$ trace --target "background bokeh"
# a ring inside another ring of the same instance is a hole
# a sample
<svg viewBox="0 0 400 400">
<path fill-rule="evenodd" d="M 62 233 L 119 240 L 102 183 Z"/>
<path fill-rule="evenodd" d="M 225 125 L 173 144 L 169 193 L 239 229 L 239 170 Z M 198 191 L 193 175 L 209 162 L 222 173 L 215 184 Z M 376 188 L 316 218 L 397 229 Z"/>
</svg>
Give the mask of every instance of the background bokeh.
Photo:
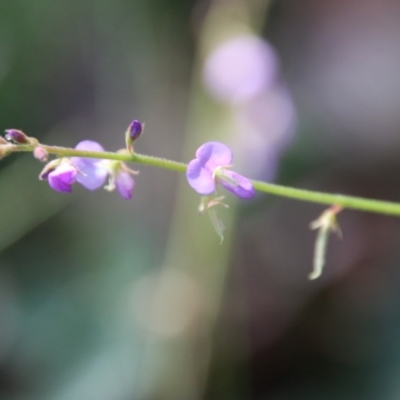
<svg viewBox="0 0 400 400">
<path fill-rule="evenodd" d="M 324 275 L 314 282 L 306 279 L 311 270 L 315 234 L 308 225 L 324 211 L 324 207 L 260 194 L 253 200 L 237 202 L 228 194 L 229 209 L 220 212 L 227 229 L 222 246 L 206 215 L 197 215 L 198 195 L 188 187 L 184 175 L 141 165 L 132 202 L 102 190 L 91 193 L 76 185 L 73 195 L 56 193 L 36 178 L 43 166 L 29 154 L 13 154 L 0 162 L 0 400 L 256 399 L 399 399 L 400 395 L 400 225 L 399 219 L 346 210 L 338 216 L 345 239 L 330 238 Z M 17 0 L 0 2 L 0 127 L 21 129 L 45 143 L 72 147 L 85 138 L 97 141 L 113 152 L 124 146 L 124 130 L 134 118 L 146 122 L 145 132 L 135 146 L 137 152 L 189 162 L 198 146 L 211 139 L 226 142 L 234 151 L 234 169 L 254 178 L 311 189 L 400 201 L 400 3 L 396 0 L 331 1 L 201 0 Z"/>
</svg>

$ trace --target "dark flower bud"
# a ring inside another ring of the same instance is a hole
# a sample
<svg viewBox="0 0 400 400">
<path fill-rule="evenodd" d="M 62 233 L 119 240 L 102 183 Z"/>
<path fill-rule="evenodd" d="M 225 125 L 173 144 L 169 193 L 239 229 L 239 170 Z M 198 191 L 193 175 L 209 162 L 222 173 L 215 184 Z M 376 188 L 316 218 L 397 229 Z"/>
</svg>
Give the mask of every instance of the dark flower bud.
<svg viewBox="0 0 400 400">
<path fill-rule="evenodd" d="M 29 137 L 23 132 L 19 130 L 13 129 L 9 129 L 5 130 L 6 134 L 5 135 L 5 139 L 9 142 L 17 144 L 30 144 L 31 142 Z"/>
<path fill-rule="evenodd" d="M 143 128 L 143 125 L 138 120 L 134 120 L 130 125 L 128 129 L 129 129 L 130 135 L 131 140 L 134 141 L 139 137 L 142 132 Z"/>
<path fill-rule="evenodd" d="M 142 132 L 144 128 L 144 124 L 137 120 L 134 120 L 128 127 L 128 128 L 125 134 L 125 138 L 127 147 L 129 151 L 133 152 L 133 142 L 138 139 Z"/>
</svg>

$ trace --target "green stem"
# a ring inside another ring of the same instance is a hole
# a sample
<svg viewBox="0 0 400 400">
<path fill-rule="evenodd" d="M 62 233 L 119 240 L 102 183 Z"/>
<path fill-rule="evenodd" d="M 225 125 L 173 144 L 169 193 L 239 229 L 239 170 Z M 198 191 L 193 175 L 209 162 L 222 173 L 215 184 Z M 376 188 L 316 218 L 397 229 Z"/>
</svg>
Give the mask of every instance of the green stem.
<svg viewBox="0 0 400 400">
<path fill-rule="evenodd" d="M 338 194 L 325 193 L 295 188 L 253 180 L 254 188 L 258 191 L 289 198 L 317 203 L 332 205 L 338 205 L 347 208 L 396 216 L 400 216 L 400 203 L 368 199 Z M 115 153 L 113 152 L 94 152 L 40 144 L 49 154 L 54 154 L 63 157 L 69 157 L 74 156 L 91 158 L 106 159 L 125 162 L 131 162 L 182 172 L 186 172 L 186 164 L 165 159 L 136 153 L 132 154 L 125 151 Z M 17 145 L 8 144 L 0 146 L 4 154 L 14 152 L 32 152 L 35 146 L 31 145 Z"/>
<path fill-rule="evenodd" d="M 130 162 L 152 166 L 163 168 L 180 172 L 186 172 L 186 164 L 152 156 L 142 155 L 137 153 L 131 154 L 124 150 L 123 152 L 98 152 L 74 149 L 56 146 L 50 146 L 41 144 L 40 146 L 46 150 L 50 154 L 54 154 L 60 157 L 70 157 L 75 156 L 80 157 L 104 159 L 126 162 Z M 29 145 L 6 145 L 2 147 L 6 153 L 11 152 L 32 152 L 35 146 Z"/>
<path fill-rule="evenodd" d="M 374 200 L 357 197 L 338 194 L 333 194 L 294 188 L 258 181 L 252 181 L 253 185 L 256 190 L 279 196 L 317 203 L 342 206 L 343 208 L 347 208 L 396 216 L 400 216 L 400 203 L 391 202 L 379 200 Z"/>
</svg>

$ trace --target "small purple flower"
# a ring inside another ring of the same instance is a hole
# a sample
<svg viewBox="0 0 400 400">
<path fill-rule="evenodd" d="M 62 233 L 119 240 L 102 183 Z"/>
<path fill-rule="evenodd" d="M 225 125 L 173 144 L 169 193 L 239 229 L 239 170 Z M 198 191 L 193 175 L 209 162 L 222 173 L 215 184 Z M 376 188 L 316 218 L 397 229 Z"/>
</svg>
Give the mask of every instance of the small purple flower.
<svg viewBox="0 0 400 400">
<path fill-rule="evenodd" d="M 72 184 L 74 184 L 76 180 L 78 172 L 76 168 L 68 162 L 62 163 L 52 171 L 48 173 L 47 177 L 49 184 L 52 189 L 56 191 L 61 192 L 72 193 Z"/>
<path fill-rule="evenodd" d="M 196 152 L 196 158 L 189 163 L 187 169 L 186 174 L 189 185 L 197 192 L 202 195 L 209 195 L 215 192 L 217 183 L 221 184 L 225 188 L 237 196 L 244 199 L 249 199 L 254 196 L 255 190 L 250 180 L 241 175 L 226 169 L 231 166 L 232 158 L 232 153 L 229 147 L 219 142 L 207 142 L 198 148 Z"/>
</svg>

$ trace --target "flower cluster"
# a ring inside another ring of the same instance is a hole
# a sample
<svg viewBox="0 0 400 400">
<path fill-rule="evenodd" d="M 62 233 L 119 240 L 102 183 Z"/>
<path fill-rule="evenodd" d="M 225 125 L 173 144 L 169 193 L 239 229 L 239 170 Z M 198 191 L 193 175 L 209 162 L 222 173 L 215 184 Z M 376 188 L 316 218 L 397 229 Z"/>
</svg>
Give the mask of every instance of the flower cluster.
<svg viewBox="0 0 400 400">
<path fill-rule="evenodd" d="M 123 198 L 128 200 L 132 198 L 135 185 L 133 177 L 137 172 L 129 169 L 123 162 L 103 159 L 73 156 L 56 159 L 48 163 L 39 176 L 41 180 L 47 179 L 49 184 L 52 189 L 59 192 L 72 193 L 72 185 L 77 182 L 89 190 L 95 190 L 103 186 L 106 190 L 111 191 L 116 189 Z M 20 131 L 8 129 L 6 139 L 19 143 L 37 143 L 34 152 L 34 156 L 41 161 L 46 161 L 48 155 L 46 149 L 39 144 L 36 139 L 32 140 Z M 138 120 L 134 120 L 128 127 L 125 135 L 127 148 L 120 151 L 133 153 L 133 142 L 139 137 L 143 130 L 144 126 Z M 103 146 L 94 141 L 86 140 L 80 142 L 75 148 L 76 150 L 94 152 L 104 152 Z"/>
<path fill-rule="evenodd" d="M 7 129 L 4 138 L 0 137 L 0 158 L 14 151 L 32 151 L 35 158 L 47 164 L 39 175 L 39 179 L 48 181 L 50 187 L 57 192 L 71 193 L 73 184 L 78 183 L 92 191 L 102 187 L 109 191 L 117 190 L 124 199 L 132 199 L 135 183 L 133 176 L 138 173 L 129 169 L 123 161 L 110 159 L 101 145 L 95 141 L 85 140 L 78 143 L 74 150 L 51 146 L 43 145 L 35 138 L 27 136 L 24 132 L 16 129 Z M 200 212 L 207 211 L 218 236 L 223 240 L 224 225 L 218 216 L 215 209 L 217 205 L 228 207 L 223 201 L 224 197 L 217 195 L 217 186 L 220 185 L 242 199 L 251 199 L 255 194 L 255 190 L 251 181 L 243 176 L 229 169 L 232 165 L 232 150 L 224 144 L 219 142 L 207 142 L 199 147 L 196 153 L 196 158 L 190 161 L 186 169 L 186 175 L 189 185 L 202 196 L 199 208 Z M 133 145 L 143 131 L 144 124 L 135 119 L 128 127 L 125 133 L 125 148 L 119 151 L 124 161 L 134 161 L 138 159 L 138 154 L 135 158 Z M 47 162 L 49 154 L 56 154 L 60 157 Z"/>
<path fill-rule="evenodd" d="M 135 184 L 131 175 L 137 173 L 127 168 L 125 164 L 119 161 L 115 161 L 99 159 L 78 157 L 56 159 L 52 161 L 47 165 L 39 176 L 42 180 L 47 179 L 51 188 L 56 191 L 60 192 L 71 193 L 73 184 L 77 182 L 89 190 L 95 190 L 103 186 L 110 191 L 116 189 L 124 199 L 131 199 L 132 197 Z M 104 152 L 103 147 L 98 143 L 90 140 L 86 140 L 79 143 L 75 148 L 81 150 L 96 152 Z M 107 180 L 108 178 L 108 184 L 104 186 Z"/>
</svg>

